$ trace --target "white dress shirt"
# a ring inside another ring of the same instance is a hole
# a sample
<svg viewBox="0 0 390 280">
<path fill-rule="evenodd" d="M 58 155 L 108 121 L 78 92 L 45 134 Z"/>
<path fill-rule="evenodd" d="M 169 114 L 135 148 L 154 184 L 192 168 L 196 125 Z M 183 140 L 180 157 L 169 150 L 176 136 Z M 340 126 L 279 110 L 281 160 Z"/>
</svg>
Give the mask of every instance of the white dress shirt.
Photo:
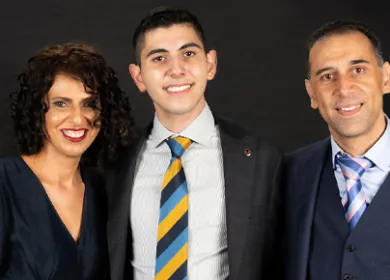
<svg viewBox="0 0 390 280">
<path fill-rule="evenodd" d="M 227 250 L 227 236 L 225 202 L 225 190 L 222 152 L 219 133 L 212 114 L 207 104 L 201 114 L 187 127 L 181 132 L 177 134 L 172 133 L 161 124 L 157 117 L 154 118 L 153 128 L 138 157 L 131 200 L 131 224 L 133 239 L 134 258 L 132 262 L 135 280 L 153 279 L 155 272 L 157 237 L 162 180 L 171 160 L 171 152 L 164 140 L 172 136 L 181 136 L 189 138 L 195 142 L 187 149 L 182 157 L 182 164 L 187 181 L 189 197 L 188 222 L 189 241 L 187 279 L 192 280 L 202 280 L 227 279 L 229 272 Z"/>
</svg>

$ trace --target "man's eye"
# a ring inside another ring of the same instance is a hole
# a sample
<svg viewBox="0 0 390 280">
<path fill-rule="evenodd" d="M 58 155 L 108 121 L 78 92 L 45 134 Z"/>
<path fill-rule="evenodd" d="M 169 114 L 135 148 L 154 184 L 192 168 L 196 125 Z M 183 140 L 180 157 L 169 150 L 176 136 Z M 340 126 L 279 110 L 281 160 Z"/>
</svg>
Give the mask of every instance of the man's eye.
<svg viewBox="0 0 390 280">
<path fill-rule="evenodd" d="M 325 81 L 327 81 L 333 79 L 334 75 L 332 74 L 327 74 L 323 75 L 321 79 Z"/>
<path fill-rule="evenodd" d="M 162 56 L 158 56 L 154 58 L 153 57 L 153 61 L 160 62 L 164 60 L 165 58 Z"/>
<path fill-rule="evenodd" d="M 358 67 L 354 69 L 354 72 L 358 74 L 360 74 L 364 73 L 365 69 L 361 67 Z"/>
<path fill-rule="evenodd" d="M 189 57 L 193 56 L 196 54 L 192 51 L 186 51 L 184 54 L 184 56 Z"/>
</svg>

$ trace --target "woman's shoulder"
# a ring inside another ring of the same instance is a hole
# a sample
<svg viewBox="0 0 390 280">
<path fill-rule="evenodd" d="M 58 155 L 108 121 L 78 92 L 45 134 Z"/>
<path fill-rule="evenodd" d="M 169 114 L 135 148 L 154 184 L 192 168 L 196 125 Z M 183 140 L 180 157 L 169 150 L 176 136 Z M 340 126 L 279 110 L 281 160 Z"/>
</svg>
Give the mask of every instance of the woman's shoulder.
<svg viewBox="0 0 390 280">
<path fill-rule="evenodd" d="M 20 156 L 15 156 L 13 157 L 9 157 L 0 159 L 0 184 L 2 188 L 6 191 L 6 190 L 11 191 L 14 195 L 18 194 L 24 196 L 28 190 L 32 190 L 31 185 L 35 181 L 32 181 L 32 172 L 24 161 Z"/>
<path fill-rule="evenodd" d="M 21 173 L 26 171 L 26 165 L 23 160 L 20 156 L 12 156 L 14 157 L 10 157 L 2 158 L 0 160 L 0 176 L 8 176 L 13 174 L 17 176 Z"/>
<path fill-rule="evenodd" d="M 23 166 L 23 161 L 20 157 L 17 156 L 13 157 L 0 158 L 0 196 L 3 201 L 0 204 L 5 205 L 10 198 L 13 191 L 10 191 L 11 189 L 13 190 L 13 183 L 23 177 L 25 172 Z"/>
</svg>

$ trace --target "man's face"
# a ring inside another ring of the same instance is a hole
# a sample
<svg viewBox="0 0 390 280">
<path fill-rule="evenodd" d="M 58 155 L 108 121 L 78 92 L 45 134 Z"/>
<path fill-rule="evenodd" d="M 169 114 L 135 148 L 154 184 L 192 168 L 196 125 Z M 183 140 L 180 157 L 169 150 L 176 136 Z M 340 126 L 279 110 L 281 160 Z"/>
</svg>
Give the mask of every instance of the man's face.
<svg viewBox="0 0 390 280">
<path fill-rule="evenodd" d="M 205 99 L 204 94 L 207 81 L 213 79 L 216 72 L 216 54 L 214 50 L 206 54 L 203 44 L 193 27 L 188 24 L 179 24 L 168 27 L 152 29 L 144 34 L 144 45 L 140 55 L 140 66 L 133 64 L 129 67 L 130 73 L 141 92 L 147 92 L 153 101 L 157 116 L 160 118 L 171 118 L 176 116 L 195 115 L 199 114 L 203 109 L 205 105 Z"/>
<path fill-rule="evenodd" d="M 354 31 L 349 33 L 333 35 L 321 39 L 314 44 L 309 54 L 310 72 L 310 80 L 305 81 L 306 88 L 311 100 L 311 107 L 319 110 L 322 117 L 328 125 L 331 134 L 337 139 L 366 136 L 384 129 L 383 104 L 383 94 L 390 92 L 389 79 L 389 63 L 384 63 L 381 70 L 374 49 L 368 38 L 360 32 Z"/>
</svg>

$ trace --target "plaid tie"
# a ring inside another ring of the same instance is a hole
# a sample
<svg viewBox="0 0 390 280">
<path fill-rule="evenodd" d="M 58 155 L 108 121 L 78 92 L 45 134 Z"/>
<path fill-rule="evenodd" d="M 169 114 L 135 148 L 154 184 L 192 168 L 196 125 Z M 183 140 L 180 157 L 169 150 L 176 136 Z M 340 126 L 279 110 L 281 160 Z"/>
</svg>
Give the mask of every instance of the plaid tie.
<svg viewBox="0 0 390 280">
<path fill-rule="evenodd" d="M 182 166 L 181 158 L 185 151 L 192 143 L 190 139 L 182 137 L 176 137 L 166 140 L 166 142 L 171 150 L 172 156 L 169 167 L 164 176 L 160 204 L 160 214 L 158 230 L 158 234 L 155 278 L 156 280 L 171 279 L 187 279 L 188 238 L 188 195 L 186 179 Z"/>
<path fill-rule="evenodd" d="M 367 206 L 366 202 L 366 198 L 364 192 L 362 188 L 361 177 L 370 167 L 374 166 L 373 162 L 366 158 L 361 158 L 351 157 L 340 152 L 336 156 L 336 162 L 341 168 L 343 174 L 346 181 L 346 191 L 342 198 L 342 204 L 344 208 L 345 212 L 345 216 L 351 231 L 357 224 L 360 218 L 363 214 Z"/>
</svg>

